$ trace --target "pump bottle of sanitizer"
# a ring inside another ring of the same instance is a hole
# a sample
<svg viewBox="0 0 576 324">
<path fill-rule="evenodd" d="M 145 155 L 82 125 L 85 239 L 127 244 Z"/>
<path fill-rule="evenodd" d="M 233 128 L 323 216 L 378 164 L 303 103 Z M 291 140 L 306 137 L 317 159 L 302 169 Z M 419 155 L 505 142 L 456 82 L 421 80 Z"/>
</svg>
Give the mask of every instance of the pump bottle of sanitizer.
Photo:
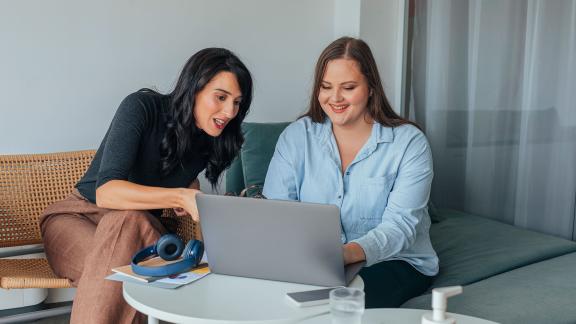
<svg viewBox="0 0 576 324">
<path fill-rule="evenodd" d="M 463 291 L 462 286 L 452 286 L 448 287 L 436 288 L 432 290 L 432 312 L 425 313 L 422 317 L 421 324 L 456 324 L 455 318 L 447 317 L 446 313 L 447 305 L 447 299 L 452 296 L 460 294 Z"/>
</svg>

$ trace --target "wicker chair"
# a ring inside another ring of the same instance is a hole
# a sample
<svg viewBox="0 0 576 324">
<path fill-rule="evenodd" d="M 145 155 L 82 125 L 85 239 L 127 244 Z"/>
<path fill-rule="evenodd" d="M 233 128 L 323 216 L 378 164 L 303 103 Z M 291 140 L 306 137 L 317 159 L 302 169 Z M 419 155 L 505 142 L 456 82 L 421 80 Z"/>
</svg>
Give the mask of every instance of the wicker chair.
<svg viewBox="0 0 576 324">
<path fill-rule="evenodd" d="M 16 155 L 0 155 L 0 248 L 40 244 L 42 243 L 39 225 L 39 217 L 43 211 L 49 204 L 65 198 L 71 191 L 73 187 L 86 170 L 95 154 L 93 150 L 60 153 Z M 5 289 L 18 288 L 66 288 L 71 287 L 70 282 L 64 278 L 59 278 L 52 272 L 45 258 L 27 259 L 12 259 L 0 258 L 0 287 Z M 161 220 L 168 229 L 176 233 L 185 240 L 200 236 L 199 230 L 190 217 L 176 217 L 170 208 L 163 212 Z M 19 250 L 12 253 L 1 253 L 3 257 L 42 252 L 42 248 L 37 246 L 30 249 Z"/>
</svg>

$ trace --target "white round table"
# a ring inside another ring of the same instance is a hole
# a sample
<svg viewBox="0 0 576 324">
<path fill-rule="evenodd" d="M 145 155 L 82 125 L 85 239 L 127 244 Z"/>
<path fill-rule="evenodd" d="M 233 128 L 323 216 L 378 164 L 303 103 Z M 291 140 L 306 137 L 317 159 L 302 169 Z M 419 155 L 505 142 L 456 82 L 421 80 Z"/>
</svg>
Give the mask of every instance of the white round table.
<svg viewBox="0 0 576 324">
<path fill-rule="evenodd" d="M 137 310 L 148 315 L 148 323 L 156 323 L 160 320 L 176 323 L 213 324 L 227 324 L 240 322 L 244 324 L 285 323 L 293 323 L 328 312 L 328 304 L 302 308 L 291 305 L 285 296 L 287 292 L 291 292 L 325 288 L 316 286 L 222 275 L 212 273 L 193 283 L 174 289 L 165 289 L 127 282 L 123 282 L 123 296 L 126 301 Z M 364 283 L 358 275 L 349 286 L 364 289 Z"/>
<path fill-rule="evenodd" d="M 403 309 L 382 308 L 378 309 L 366 309 L 362 318 L 362 324 L 420 324 L 422 315 L 431 310 L 411 309 Z M 498 323 L 474 317 L 456 314 L 452 313 L 448 313 L 451 317 L 455 318 L 457 324 L 496 324 Z M 330 314 L 326 314 L 298 322 L 302 324 L 330 324 L 331 322 Z"/>
</svg>

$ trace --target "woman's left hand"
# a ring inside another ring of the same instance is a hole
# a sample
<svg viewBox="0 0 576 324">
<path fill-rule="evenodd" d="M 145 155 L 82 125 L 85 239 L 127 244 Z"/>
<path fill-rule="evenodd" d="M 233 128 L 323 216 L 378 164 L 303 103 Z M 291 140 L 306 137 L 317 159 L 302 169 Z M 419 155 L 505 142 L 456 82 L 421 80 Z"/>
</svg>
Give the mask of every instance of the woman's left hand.
<svg viewBox="0 0 576 324">
<path fill-rule="evenodd" d="M 199 215 L 196 203 L 196 194 L 201 193 L 199 190 L 193 189 L 181 188 L 180 201 L 181 201 L 180 206 L 184 211 L 190 215 L 195 222 L 199 222 Z"/>
<path fill-rule="evenodd" d="M 189 212 L 187 211 L 183 208 L 173 208 L 175 214 L 179 217 L 188 217 L 193 215 Z M 194 189 L 195 192 L 200 192 L 200 187 L 198 179 L 194 179 L 189 186 L 190 189 Z M 195 205 L 195 201 L 192 208 L 196 211 L 195 216 L 197 216 L 197 207 Z M 197 217 L 193 217 L 194 221 L 198 222 L 198 221 Z M 194 201 L 195 199 L 195 194 L 194 195 Z"/>
<path fill-rule="evenodd" d="M 344 245 L 343 247 L 344 261 L 345 265 L 362 261 L 366 260 L 366 256 L 364 250 L 358 243 L 352 242 Z"/>
</svg>

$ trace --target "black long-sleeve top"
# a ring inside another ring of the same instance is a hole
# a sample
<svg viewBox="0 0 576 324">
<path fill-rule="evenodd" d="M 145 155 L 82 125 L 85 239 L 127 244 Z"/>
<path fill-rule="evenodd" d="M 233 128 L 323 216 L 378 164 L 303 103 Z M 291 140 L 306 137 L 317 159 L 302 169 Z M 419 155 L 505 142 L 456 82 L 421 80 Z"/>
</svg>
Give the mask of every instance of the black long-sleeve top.
<svg viewBox="0 0 576 324">
<path fill-rule="evenodd" d="M 205 169 L 208 159 L 211 141 L 207 134 L 196 135 L 195 141 L 196 145 L 184 161 L 166 176 L 162 176 L 160 148 L 168 120 L 169 106 L 169 97 L 150 91 L 140 91 L 129 95 L 122 101 L 98 150 L 88 170 L 75 186 L 83 196 L 93 203 L 96 201 L 95 196 L 96 188 L 111 180 L 125 180 L 142 185 L 171 188 L 188 187 L 201 171 Z"/>
</svg>

